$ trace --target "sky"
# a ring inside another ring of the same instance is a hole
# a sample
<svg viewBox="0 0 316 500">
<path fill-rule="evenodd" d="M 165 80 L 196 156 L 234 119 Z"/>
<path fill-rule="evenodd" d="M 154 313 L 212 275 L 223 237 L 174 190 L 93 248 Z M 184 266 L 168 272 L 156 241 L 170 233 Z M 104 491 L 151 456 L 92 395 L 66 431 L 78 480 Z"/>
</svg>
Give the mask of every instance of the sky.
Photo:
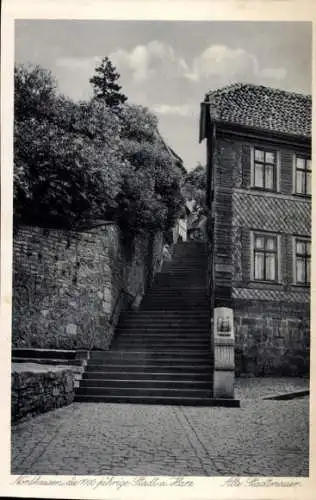
<svg viewBox="0 0 316 500">
<path fill-rule="evenodd" d="M 205 165 L 206 155 L 205 144 L 198 143 L 198 126 L 200 103 L 209 90 L 237 82 L 254 83 L 306 94 L 311 93 L 312 29 L 311 22 L 284 22 L 170 21 L 17 20 L 15 27 L 15 63 L 38 64 L 52 71 L 63 94 L 75 100 L 89 99 L 93 93 L 89 80 L 101 58 L 108 55 L 120 74 L 119 82 L 130 103 L 146 106 L 158 116 L 160 131 L 166 141 L 183 160 L 188 171 L 200 162 Z"/>
</svg>

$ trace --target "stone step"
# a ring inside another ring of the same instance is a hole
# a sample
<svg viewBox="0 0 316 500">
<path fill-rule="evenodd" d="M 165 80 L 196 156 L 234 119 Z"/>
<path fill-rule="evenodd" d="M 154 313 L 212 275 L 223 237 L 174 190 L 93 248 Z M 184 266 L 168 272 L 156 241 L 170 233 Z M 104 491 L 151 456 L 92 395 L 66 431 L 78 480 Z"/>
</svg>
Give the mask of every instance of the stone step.
<svg viewBox="0 0 316 500">
<path fill-rule="evenodd" d="M 183 335 L 181 331 L 173 333 L 153 332 L 145 332 L 145 333 L 140 330 L 127 330 L 123 331 L 119 330 L 113 340 L 119 339 L 121 340 L 125 340 L 129 342 L 154 341 L 165 342 L 165 343 L 182 341 L 186 343 L 204 342 L 210 339 L 210 335 L 208 331 L 202 333 L 196 334 L 189 334 Z"/>
<path fill-rule="evenodd" d="M 82 364 L 82 360 L 78 359 L 70 359 L 64 358 L 56 359 L 45 357 L 47 358 L 29 357 L 15 357 L 15 356 L 11 358 L 11 359 L 13 363 L 32 363 L 41 364 L 52 365 L 57 366 L 55 365 L 76 366 L 81 366 Z"/>
<path fill-rule="evenodd" d="M 179 319 L 200 319 L 209 318 L 209 312 L 203 309 L 201 310 L 197 308 L 193 315 L 192 312 L 181 308 L 179 310 L 167 311 L 163 310 L 150 312 L 151 311 L 143 311 L 139 309 L 126 311 L 121 314 L 121 319 L 130 318 L 139 319 L 148 321 L 146 320 L 153 318 L 163 318 L 167 320 Z"/>
<path fill-rule="evenodd" d="M 163 293 L 149 293 L 143 297 L 142 303 L 146 303 L 150 301 L 168 302 L 170 301 L 175 302 L 181 304 L 187 303 L 189 304 L 194 302 L 198 307 L 199 303 L 204 306 L 205 304 L 209 304 L 209 299 L 206 294 L 203 295 L 199 294 L 193 295 L 185 294 L 179 295 L 181 294 L 173 294 Z"/>
<path fill-rule="evenodd" d="M 189 338 L 205 334 L 209 334 L 210 330 L 209 325 L 207 321 L 200 322 L 199 324 L 192 322 L 191 325 L 184 322 L 177 324 L 162 323 L 158 321 L 152 321 L 152 323 L 146 322 L 138 322 L 138 323 L 126 320 L 124 323 L 119 323 L 116 331 L 121 334 L 129 332 L 141 335 L 151 334 L 155 334 L 164 335 L 173 334 L 181 336 L 188 336 Z"/>
<path fill-rule="evenodd" d="M 167 311 L 178 310 L 182 307 L 188 309 L 186 310 L 194 311 L 196 307 L 200 307 L 201 309 L 207 311 L 209 307 L 209 303 L 203 304 L 203 309 L 201 303 L 197 304 L 190 302 L 181 302 L 181 300 L 172 302 L 161 301 L 157 301 L 151 300 L 153 301 L 145 301 L 141 303 L 140 308 L 142 310 L 149 310 L 147 311 L 156 310 L 160 310 L 162 309 Z"/>
<path fill-rule="evenodd" d="M 176 350 L 172 353 L 168 352 L 167 354 L 163 349 L 151 352 L 150 350 L 142 350 L 138 349 L 133 352 L 123 350 L 117 351 L 111 350 L 98 352 L 93 350 L 90 354 L 89 364 L 90 363 L 96 360 L 121 359 L 126 361 L 130 359 L 134 362 L 137 360 L 148 359 L 153 359 L 157 360 L 161 359 L 170 358 L 176 361 L 180 361 L 184 359 L 194 358 L 196 360 L 204 358 L 208 359 L 211 354 L 211 350 L 202 349 L 194 351 L 194 356 L 186 351 Z"/>
<path fill-rule="evenodd" d="M 192 336 L 194 335 L 184 337 L 180 332 L 176 335 L 167 333 L 165 334 L 161 333 L 160 335 L 147 333 L 142 334 L 137 330 L 133 332 L 131 331 L 127 331 L 123 332 L 119 331 L 114 339 L 115 340 L 125 341 L 130 342 L 161 342 L 167 345 L 171 343 L 179 343 L 183 342 L 184 345 L 191 344 L 196 344 L 201 343 L 205 344 L 210 338 L 208 332 L 204 332 L 201 336 Z"/>
<path fill-rule="evenodd" d="M 201 293 L 207 293 L 207 290 L 205 285 L 204 284 L 200 285 L 192 284 L 194 285 L 187 284 L 184 288 L 184 286 L 173 285 L 172 280 L 169 284 L 163 283 L 154 283 L 150 289 L 149 293 L 156 291 L 160 291 L 164 293 L 184 293 L 182 292 L 189 293 L 198 293 L 199 290 L 200 292 Z"/>
<path fill-rule="evenodd" d="M 150 322 L 150 319 L 142 318 L 143 319 L 127 318 L 120 321 L 117 327 L 117 332 L 127 330 L 149 331 L 167 331 L 171 333 L 180 331 L 184 334 L 202 333 L 210 330 L 210 320 L 207 318 L 203 318 L 198 320 L 190 319 L 176 319 L 172 320 L 154 319 Z"/>
<path fill-rule="evenodd" d="M 186 289 L 178 290 L 169 290 L 161 288 L 162 289 L 151 289 L 148 293 L 143 299 L 149 298 L 153 299 L 154 298 L 160 299 L 161 298 L 165 298 L 169 299 L 178 298 L 182 300 L 196 300 L 200 299 L 208 300 L 208 296 L 206 290 L 196 291 L 192 292 L 191 290 L 184 290 Z"/>
<path fill-rule="evenodd" d="M 102 371 L 86 371 L 83 376 L 83 379 L 88 379 L 92 378 L 95 379 L 128 380 L 132 379 L 141 380 L 151 380 L 154 378 L 156 380 L 203 380 L 201 381 L 207 380 L 211 381 L 213 376 L 212 368 L 206 367 L 197 372 L 187 370 L 186 372 L 174 370 L 162 371 L 156 367 L 144 369 L 140 372 L 138 368 L 134 366 L 129 369 L 122 367 L 118 367 L 121 369 L 108 369 L 106 368 Z"/>
<path fill-rule="evenodd" d="M 212 367 L 213 360 L 209 358 L 208 362 L 199 363 L 195 365 L 191 363 L 174 363 L 172 364 L 155 362 L 153 361 L 134 363 L 131 361 L 123 363 L 111 361 L 112 362 L 99 362 L 89 363 L 86 368 L 86 373 L 95 372 L 101 373 L 105 372 L 122 373 L 126 373 L 143 372 L 144 374 L 161 373 L 172 373 L 176 376 L 184 374 L 187 376 L 193 373 L 200 374 L 204 373 L 207 377 Z"/>
<path fill-rule="evenodd" d="M 182 260 L 178 262 L 172 261 L 163 264 L 162 271 L 173 270 L 184 270 L 186 273 L 197 270 L 201 272 L 202 274 L 207 268 L 207 264 L 208 263 L 199 261 L 200 262 L 195 262 Z"/>
<path fill-rule="evenodd" d="M 35 348 L 12 348 L 12 354 L 15 358 L 20 357 L 26 358 L 57 359 L 74 359 L 76 356 L 78 351 L 74 350 L 45 349 Z"/>
<path fill-rule="evenodd" d="M 188 379 L 180 380 L 171 379 L 160 380 L 153 378 L 145 380 L 131 377 L 130 379 L 110 378 L 94 378 L 90 377 L 82 379 L 81 384 L 81 388 L 108 388 L 115 389 L 116 387 L 120 389 L 154 389 L 158 390 L 159 388 L 164 389 L 177 389 L 182 390 L 186 389 L 191 390 L 200 390 L 200 389 L 212 391 L 212 379 L 208 380 L 192 380 Z"/>
<path fill-rule="evenodd" d="M 155 395 L 146 396 L 132 395 L 124 396 L 116 394 L 103 396 L 97 395 L 83 395 L 77 394 L 75 397 L 75 402 L 88 403 L 104 403 L 127 404 L 160 405 L 170 405 L 200 407 L 240 407 L 240 401 L 235 399 L 217 399 L 206 396 L 192 397 L 183 397 L 182 395 L 174 396 L 162 397 Z"/>
<path fill-rule="evenodd" d="M 169 352 L 172 351 L 177 351 L 178 349 L 190 351 L 192 353 L 196 350 L 203 348 L 209 348 L 210 342 L 208 341 L 196 343 L 189 343 L 185 344 L 184 342 L 170 342 L 172 341 L 164 342 L 152 342 L 148 341 L 138 342 L 130 341 L 130 342 L 118 340 L 112 347 L 112 350 L 121 350 L 121 349 L 133 351 L 133 350 L 141 348 L 148 350 L 149 349 L 153 351 L 158 350 L 164 349 Z"/>
<path fill-rule="evenodd" d="M 95 386 L 96 387 L 90 386 L 86 387 L 81 384 L 77 391 L 77 395 L 88 395 L 109 396 L 113 395 L 118 396 L 129 396 L 129 395 L 142 397 L 143 396 L 151 396 L 155 395 L 159 397 L 173 396 L 185 398 L 186 397 L 212 397 L 212 388 L 211 384 L 205 388 L 187 388 L 185 387 L 181 389 L 179 387 L 175 388 L 157 387 L 153 386 L 149 388 L 147 387 L 125 387 L 109 386 L 105 387 Z"/>
<path fill-rule="evenodd" d="M 153 357 L 145 357 L 142 359 L 138 358 L 134 359 L 131 357 L 130 359 L 110 358 L 106 360 L 102 359 L 90 361 L 86 366 L 86 370 L 104 371 L 102 369 L 107 369 L 111 366 L 119 366 L 124 369 L 125 366 L 134 366 L 141 370 L 145 367 L 152 368 L 161 368 L 162 371 L 167 370 L 169 371 L 171 367 L 178 370 L 186 371 L 192 369 L 196 365 L 200 364 L 208 367 L 212 366 L 213 362 L 211 356 L 202 358 L 195 358 L 191 353 L 191 357 L 187 359 L 182 358 L 168 357 L 158 359 Z M 128 351 L 132 353 L 132 351 Z"/>
</svg>

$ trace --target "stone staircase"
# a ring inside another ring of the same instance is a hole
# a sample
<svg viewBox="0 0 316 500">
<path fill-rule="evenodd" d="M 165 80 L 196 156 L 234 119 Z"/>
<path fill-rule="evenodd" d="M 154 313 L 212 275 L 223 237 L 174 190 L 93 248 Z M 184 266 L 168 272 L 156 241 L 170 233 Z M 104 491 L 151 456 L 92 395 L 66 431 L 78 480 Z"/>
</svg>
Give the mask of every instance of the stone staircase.
<svg viewBox="0 0 316 500">
<path fill-rule="evenodd" d="M 200 242 L 187 242 L 176 244 L 171 262 L 166 262 L 143 300 L 139 310 L 125 312 L 121 316 L 113 342 L 109 351 L 92 351 L 79 387 L 76 394 L 76 401 L 85 402 L 102 402 L 191 405 L 209 406 L 223 403 L 212 398 L 212 376 L 213 372 L 210 333 L 209 305 L 206 286 L 207 257 L 205 244 Z M 227 400 L 229 406 L 234 406 L 234 400 Z"/>
</svg>

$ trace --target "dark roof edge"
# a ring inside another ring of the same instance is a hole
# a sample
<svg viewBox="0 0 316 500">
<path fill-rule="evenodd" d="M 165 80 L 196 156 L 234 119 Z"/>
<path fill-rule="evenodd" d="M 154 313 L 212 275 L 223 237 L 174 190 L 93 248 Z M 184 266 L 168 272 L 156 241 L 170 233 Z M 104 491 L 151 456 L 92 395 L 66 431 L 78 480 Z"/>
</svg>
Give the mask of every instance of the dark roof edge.
<svg viewBox="0 0 316 500">
<path fill-rule="evenodd" d="M 220 131 L 230 133 L 236 136 L 239 135 L 240 137 L 249 136 L 260 138 L 264 137 L 266 139 L 274 139 L 275 142 L 282 142 L 294 144 L 300 146 L 311 147 L 312 136 L 308 136 L 293 134 L 288 134 L 268 129 L 254 127 L 242 125 L 216 119 L 211 116 L 211 122 L 216 125 L 217 131 Z"/>
</svg>

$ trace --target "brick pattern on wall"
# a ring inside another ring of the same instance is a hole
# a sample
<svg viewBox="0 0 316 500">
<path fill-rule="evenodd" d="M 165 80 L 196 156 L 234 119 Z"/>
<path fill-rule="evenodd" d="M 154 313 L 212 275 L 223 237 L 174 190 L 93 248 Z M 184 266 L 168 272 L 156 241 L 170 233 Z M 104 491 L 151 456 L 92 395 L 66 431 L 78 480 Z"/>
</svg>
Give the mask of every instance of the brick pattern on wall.
<svg viewBox="0 0 316 500">
<path fill-rule="evenodd" d="M 304 235 L 309 236 L 311 233 L 311 205 L 309 202 L 299 198 L 291 199 L 274 196 L 268 196 L 263 192 L 258 193 L 233 191 L 233 225 L 243 227 L 283 233 Z"/>
<path fill-rule="evenodd" d="M 232 297 L 235 299 L 253 300 L 274 301 L 300 302 L 309 303 L 310 301 L 310 293 L 309 289 L 305 290 L 305 289 L 294 291 L 289 291 L 270 289 L 265 289 L 251 288 L 233 288 L 232 293 Z"/>
<path fill-rule="evenodd" d="M 115 225 L 107 225 L 84 232 L 53 230 L 25 226 L 16 228 L 13 247 L 13 298 L 12 337 L 13 345 L 19 347 L 27 346 L 32 347 L 82 349 L 100 348 L 105 349 L 109 346 L 122 304 L 120 299 L 123 295 L 130 302 L 143 294 L 150 267 L 158 265 L 162 249 L 162 235 L 157 235 L 151 246 L 148 237 L 139 238 L 125 245 L 118 229 Z M 151 269 L 153 275 L 157 269 Z"/>
</svg>

